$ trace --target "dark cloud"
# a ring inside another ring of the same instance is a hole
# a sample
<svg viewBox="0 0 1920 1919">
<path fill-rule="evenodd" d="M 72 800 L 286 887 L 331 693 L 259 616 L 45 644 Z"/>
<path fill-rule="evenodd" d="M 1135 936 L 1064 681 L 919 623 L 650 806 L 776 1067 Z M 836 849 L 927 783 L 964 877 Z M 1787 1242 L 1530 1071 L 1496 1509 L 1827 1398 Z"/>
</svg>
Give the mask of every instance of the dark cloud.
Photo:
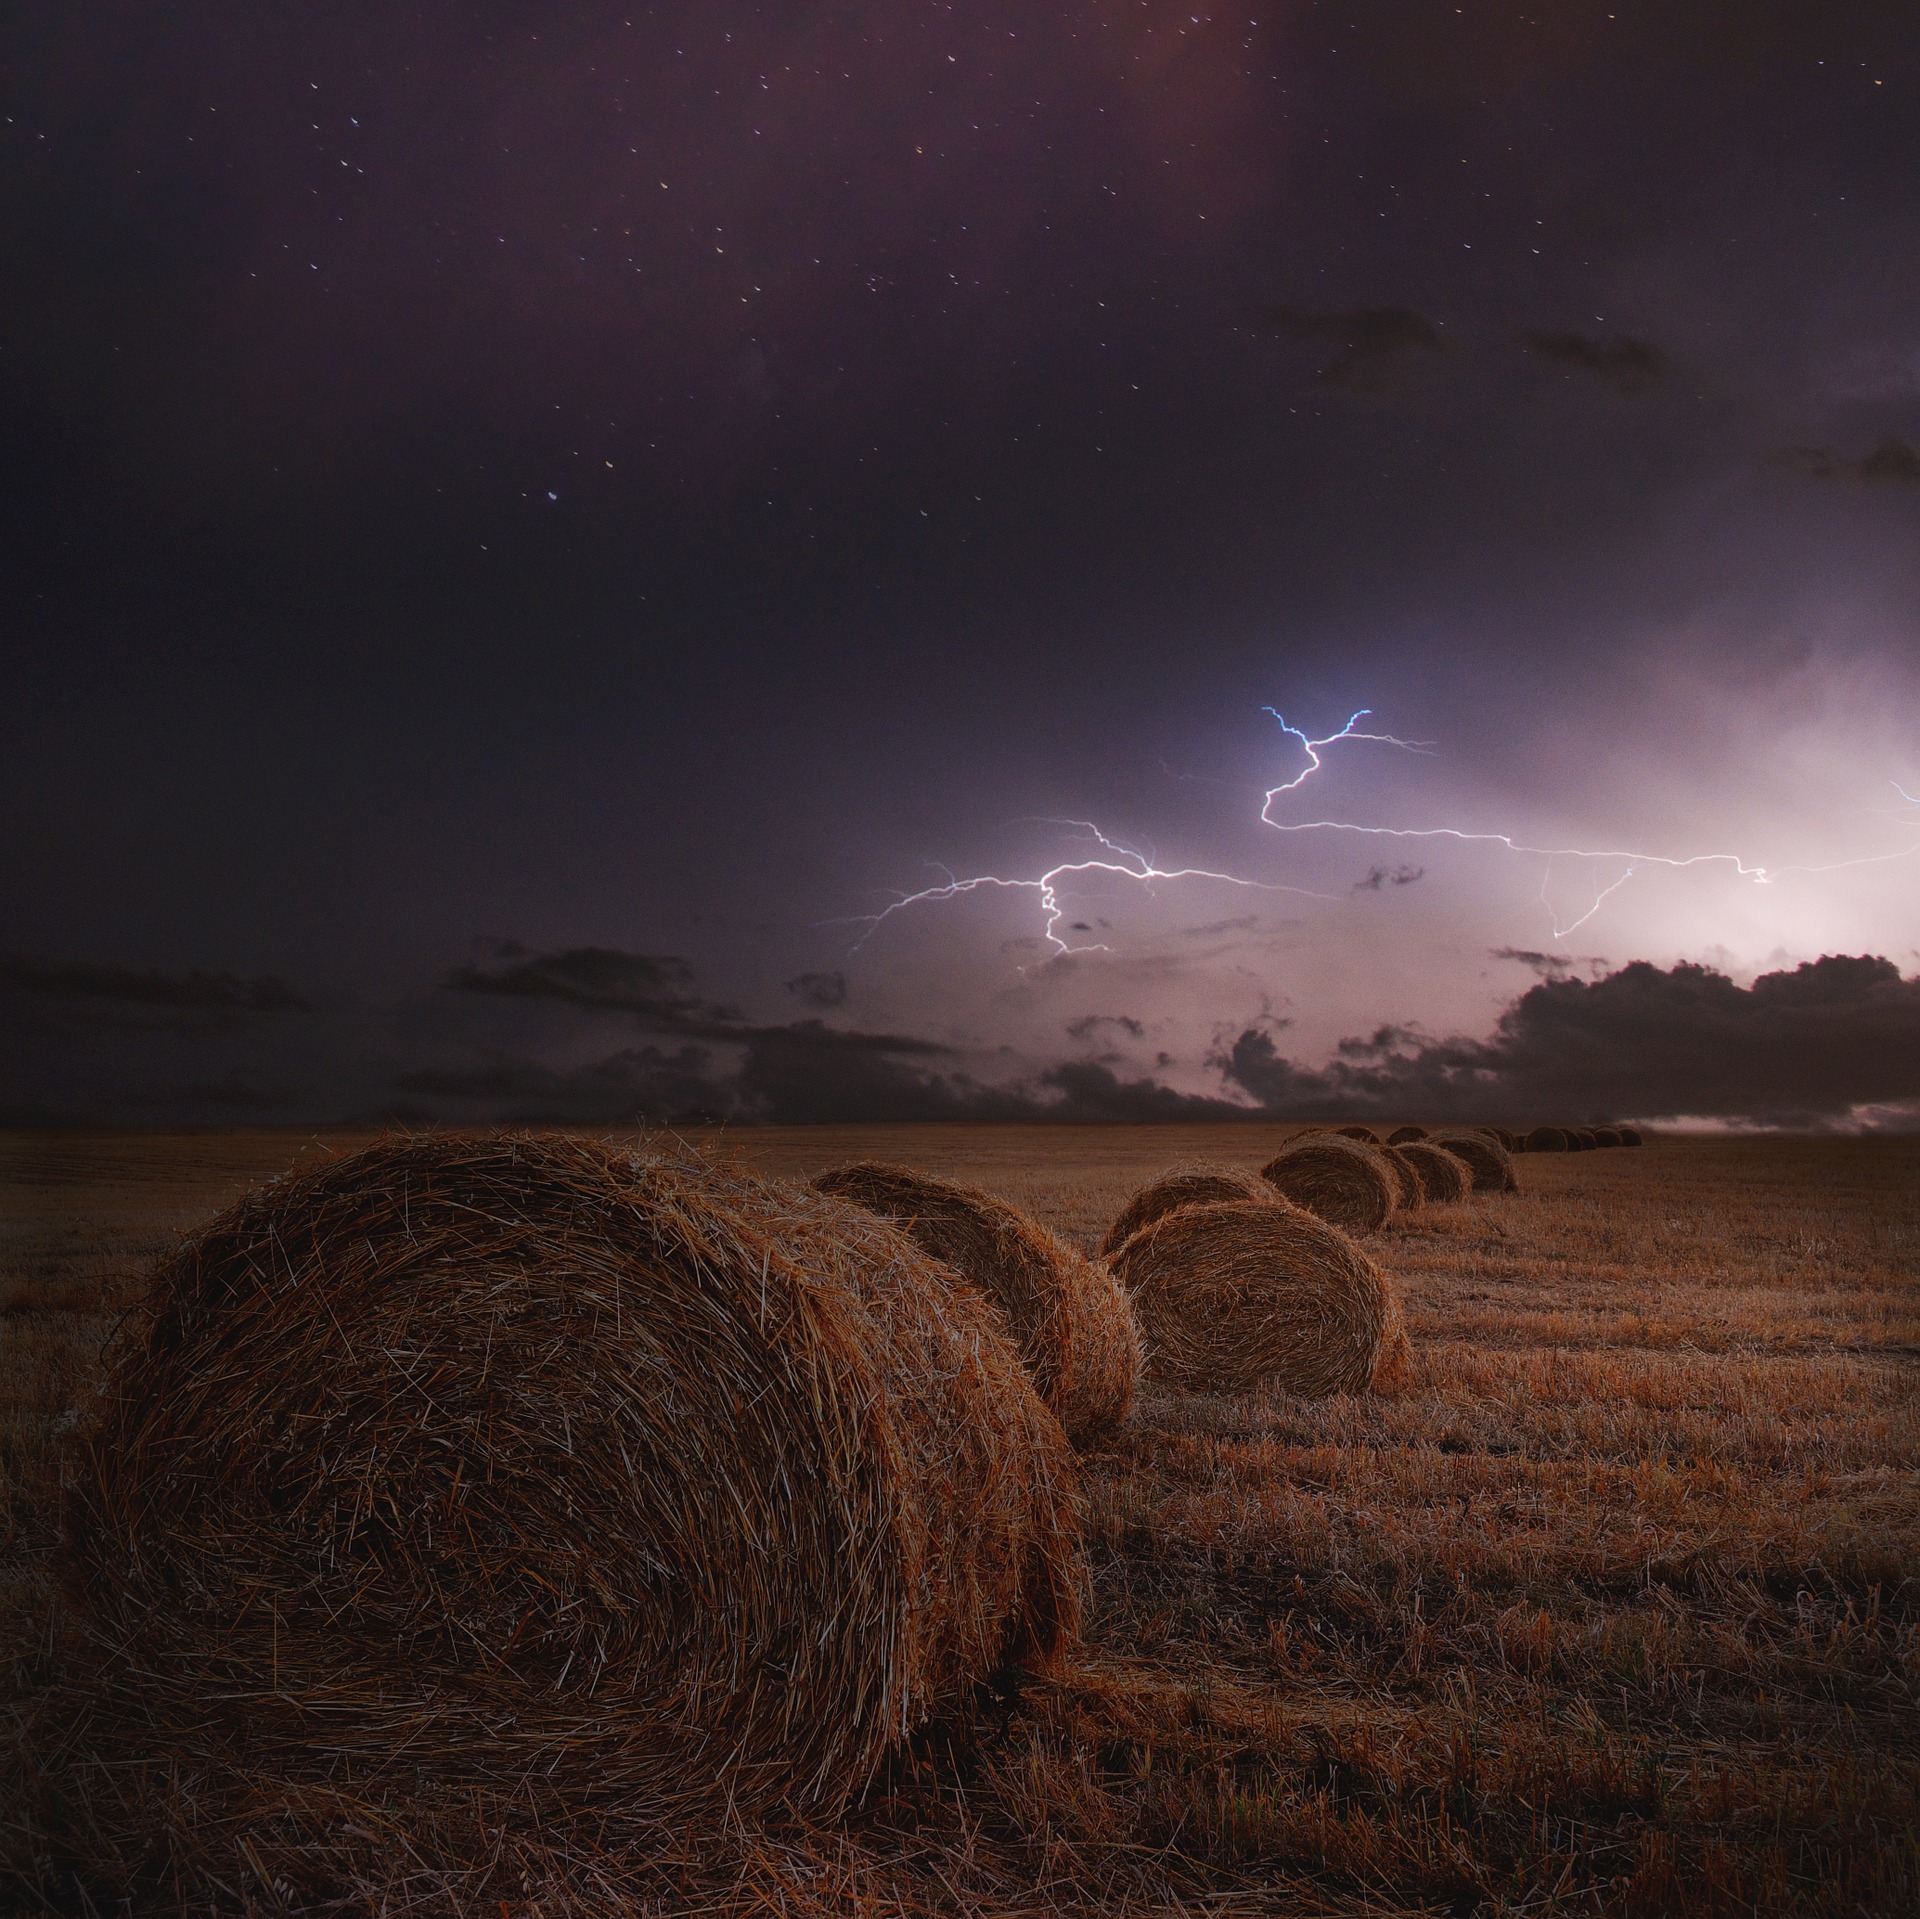
<svg viewBox="0 0 1920 1919">
<path fill-rule="evenodd" d="M 1317 378 L 1325 384 L 1353 392 L 1379 392 L 1390 386 L 1402 362 L 1409 353 L 1438 353 L 1445 345 L 1435 324 L 1409 308 L 1397 306 L 1357 308 L 1341 312 L 1320 312 L 1283 305 L 1270 308 L 1267 316 L 1274 327 L 1292 339 L 1332 344 L 1339 350 L 1319 368 Z"/>
<path fill-rule="evenodd" d="M 1040 1083 L 1054 1098 L 1029 1100 L 1027 1117 L 1073 1123 L 1166 1123 L 1247 1120 L 1248 1110 L 1236 1102 L 1181 1093 L 1145 1077 L 1122 1082 L 1109 1066 L 1091 1061 L 1056 1065 L 1041 1076 Z"/>
<path fill-rule="evenodd" d="M 1627 394 L 1643 393 L 1664 382 L 1673 371 L 1672 363 L 1660 349 L 1650 343 L 1629 338 L 1598 341 L 1578 333 L 1528 329 L 1521 335 L 1527 348 L 1537 356 L 1564 369 L 1589 374 Z"/>
<path fill-rule="evenodd" d="M 555 1001 L 587 1010 L 630 1015 L 642 1023 L 672 1031 L 707 1034 L 737 1026 L 741 1017 L 733 1009 L 706 1001 L 690 990 L 694 971 L 683 958 L 588 947 L 514 958 L 492 969 L 470 964 L 456 969 L 442 984 L 451 991 Z M 508 955 L 518 955 L 522 949 L 507 948 Z"/>
<path fill-rule="evenodd" d="M 1388 884 L 1399 887 L 1413 884 L 1424 878 L 1426 868 L 1403 866 L 1391 869 L 1379 866 L 1372 868 L 1366 877 L 1354 883 L 1352 890 L 1378 892 Z"/>
<path fill-rule="evenodd" d="M 476 1067 L 428 1068 L 401 1074 L 394 1083 L 398 1092 L 485 1109 L 488 1117 L 519 1123 L 656 1123 L 728 1117 L 733 1102 L 729 1091 L 712 1077 L 710 1051 L 688 1044 L 671 1055 L 652 1047 L 625 1050 L 606 1059 L 569 1069 L 557 1069 L 525 1059 L 499 1054 Z"/>
<path fill-rule="evenodd" d="M 1770 464 L 1808 477 L 1825 480 L 1843 479 L 1866 485 L 1920 486 L 1920 451 L 1901 439 L 1888 437 L 1859 459 L 1850 459 L 1829 448 L 1785 449 L 1772 456 Z"/>
<path fill-rule="evenodd" d="M 816 971 L 804 972 L 785 982 L 785 989 L 808 1004 L 825 1010 L 844 1006 L 848 997 L 848 984 L 844 973 L 836 970 L 828 972 Z"/>
<path fill-rule="evenodd" d="M 1084 1041 L 1096 1038 L 1103 1028 L 1112 1028 L 1127 1035 L 1136 1041 L 1144 1039 L 1146 1029 L 1143 1022 L 1131 1016 L 1089 1014 L 1068 1022 L 1064 1029 L 1071 1038 Z"/>
<path fill-rule="evenodd" d="M 1760 977 L 1746 989 L 1711 968 L 1685 962 L 1666 970 L 1638 961 L 1594 982 L 1548 977 L 1507 1010 L 1490 1040 L 1416 1043 L 1385 1028 L 1373 1041 L 1345 1043 L 1327 1068 L 1305 1070 L 1281 1056 L 1269 1033 L 1248 1029 L 1216 1061 L 1225 1078 L 1277 1115 L 1315 1117 L 1372 1112 L 1527 1120 L 1584 1115 L 1737 1117 L 1784 1124 L 1822 1124 L 1865 1104 L 1911 1102 L 1920 1091 L 1920 978 L 1908 980 L 1885 958 L 1832 956 Z"/>
<path fill-rule="evenodd" d="M 190 1013 L 271 1012 L 311 1011 L 310 1004 L 283 980 L 269 975 L 246 980 L 229 973 L 194 972 L 178 974 L 75 961 L 51 962 L 16 956 L 0 960 L 0 984 L 35 998 Z"/>
</svg>

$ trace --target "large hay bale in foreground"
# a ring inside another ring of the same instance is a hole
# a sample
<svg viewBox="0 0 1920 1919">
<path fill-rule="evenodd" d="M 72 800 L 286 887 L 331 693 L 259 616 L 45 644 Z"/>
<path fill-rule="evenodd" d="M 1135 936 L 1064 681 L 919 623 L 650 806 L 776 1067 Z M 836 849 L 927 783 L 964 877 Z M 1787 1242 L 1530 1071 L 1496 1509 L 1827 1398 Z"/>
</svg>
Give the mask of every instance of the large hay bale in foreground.
<svg viewBox="0 0 1920 1919">
<path fill-rule="evenodd" d="M 1378 1150 L 1340 1136 L 1321 1134 L 1296 1138 L 1261 1169 L 1261 1177 L 1287 1199 L 1329 1223 L 1350 1231 L 1369 1232 L 1378 1229 L 1394 1212 L 1398 1198 L 1398 1179 Z"/>
<path fill-rule="evenodd" d="M 1532 1128 L 1526 1137 L 1526 1147 L 1529 1152 L 1565 1152 L 1572 1150 L 1570 1140 L 1565 1130 L 1556 1126 L 1542 1124 Z"/>
<path fill-rule="evenodd" d="M 1137 1387 L 1141 1364 L 1138 1328 L 1127 1296 L 1104 1264 L 1089 1259 L 1014 1206 L 980 1189 L 888 1164 L 865 1162 L 826 1172 L 813 1182 L 816 1190 L 847 1200 L 893 1222 L 926 1253 L 945 1264 L 998 1304 L 1038 1390 L 1075 1444 L 1101 1439 L 1126 1419 Z"/>
<path fill-rule="evenodd" d="M 1402 1147 L 1382 1146 L 1379 1151 L 1393 1173 L 1397 1183 L 1396 1210 L 1410 1210 L 1420 1207 L 1425 1201 L 1425 1187 L 1416 1162 L 1407 1158 Z"/>
<path fill-rule="evenodd" d="M 1498 1140 L 1481 1131 L 1468 1131 L 1434 1133 L 1431 1143 L 1443 1148 L 1465 1162 L 1472 1172 L 1473 1190 L 1477 1192 L 1513 1192 L 1519 1187 L 1510 1156 Z"/>
<path fill-rule="evenodd" d="M 1276 1205 L 1288 1203 L 1255 1172 L 1226 1164 L 1200 1163 L 1174 1167 L 1143 1186 L 1128 1200 L 1104 1238 L 1100 1250 L 1102 1259 L 1110 1258 L 1134 1234 L 1161 1217 L 1184 1206 L 1257 1200 Z"/>
<path fill-rule="evenodd" d="M 1178 1390 L 1232 1393 L 1274 1384 L 1306 1396 L 1361 1391 L 1374 1376 L 1390 1311 L 1390 1293 L 1378 1269 L 1344 1233 L 1307 1213 L 1259 1200 L 1187 1207 L 1166 1215 L 1132 1237 L 1114 1258 L 1115 1269 L 1133 1297 L 1149 1349 L 1149 1377 Z"/>
<path fill-rule="evenodd" d="M 1458 1202 L 1473 1188 L 1473 1170 L 1455 1154 L 1427 1139 L 1410 1143 L 1397 1149 L 1414 1167 L 1421 1180 L 1427 1203 L 1440 1204 Z"/>
<path fill-rule="evenodd" d="M 1391 1146 L 1401 1146 L 1423 1140 L 1428 1136 L 1428 1129 L 1417 1125 L 1407 1124 L 1394 1129 L 1388 1136 L 1386 1143 Z"/>
<path fill-rule="evenodd" d="M 880 1221 L 840 1203 L 697 1162 L 644 1159 L 573 1139 L 440 1137 L 386 1142 L 253 1193 L 158 1268 L 151 1315 L 121 1355 L 76 1479 L 68 1608 L 84 1620 L 61 1738 L 43 1742 L 88 1868 L 142 1906 L 311 1908 L 337 1896 L 380 1910 L 392 1884 L 483 1887 L 496 1859 L 548 1843 L 603 1859 L 781 1805 L 830 1813 L 867 1786 L 890 1748 L 927 1720 L 963 1716 L 979 1682 L 1009 1662 L 1053 1663 L 1078 1617 L 1075 1464 L 989 1303 Z"/>
</svg>

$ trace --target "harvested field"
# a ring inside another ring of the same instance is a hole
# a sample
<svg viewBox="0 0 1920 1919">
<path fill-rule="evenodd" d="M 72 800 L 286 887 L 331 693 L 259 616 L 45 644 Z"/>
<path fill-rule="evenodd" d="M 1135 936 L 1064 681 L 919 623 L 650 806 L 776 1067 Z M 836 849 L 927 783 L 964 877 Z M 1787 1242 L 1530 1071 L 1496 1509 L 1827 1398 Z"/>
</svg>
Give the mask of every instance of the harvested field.
<svg viewBox="0 0 1920 1919">
<path fill-rule="evenodd" d="M 680 1849 L 638 1887 L 662 1911 L 993 1915 L 1055 1912 L 1901 1915 L 1920 1905 L 1920 1587 L 1920 1140 L 1649 1140 L 1641 1151 L 1529 1156 L 1524 1190 L 1401 1215 L 1361 1243 L 1397 1284 L 1411 1341 L 1403 1373 L 1370 1396 L 1148 1397 L 1117 1438 L 1084 1459 L 1094 1583 L 1081 1654 L 1064 1676 L 992 1702 L 970 1748 L 925 1744 L 847 1821 Z M 52 1677 L 36 1623 L 57 1509 L 52 1470 L 63 1429 L 94 1379 L 106 1299 L 173 1236 L 314 1146 L 287 1135 L 13 1137 L 0 1144 L 0 1512 L 0 1652 L 14 1709 L 33 1707 Z M 1256 1170 L 1292 1129 L 867 1128 L 734 1134 L 728 1148 L 785 1177 L 879 1156 L 987 1187 L 1091 1249 L 1128 1196 L 1165 1167 L 1202 1157 Z M 548 1882 L 508 1883 L 468 1908 L 492 1918 L 614 1910 L 589 1861 Z M 8 1821 L 6 1910 L 85 1912 L 83 1897 Z"/>
</svg>

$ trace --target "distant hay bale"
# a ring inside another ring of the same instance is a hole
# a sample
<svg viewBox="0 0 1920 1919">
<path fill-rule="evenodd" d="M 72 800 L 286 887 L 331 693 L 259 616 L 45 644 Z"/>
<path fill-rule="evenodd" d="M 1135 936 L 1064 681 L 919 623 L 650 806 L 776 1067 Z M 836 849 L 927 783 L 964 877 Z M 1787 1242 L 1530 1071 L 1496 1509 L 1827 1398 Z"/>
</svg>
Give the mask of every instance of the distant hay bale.
<svg viewBox="0 0 1920 1919">
<path fill-rule="evenodd" d="M 1354 1124 L 1340 1126 L 1333 1129 L 1336 1135 L 1377 1147 L 1383 1143 L 1379 1135 L 1372 1129 L 1364 1125 Z"/>
<path fill-rule="evenodd" d="M 1394 1175 L 1397 1183 L 1396 1205 L 1398 1210 L 1410 1210 L 1421 1206 L 1425 1200 L 1425 1187 L 1416 1162 L 1407 1158 L 1402 1148 L 1389 1145 L 1378 1148 Z"/>
<path fill-rule="evenodd" d="M 1379 1150 L 1340 1136 L 1316 1135 L 1294 1140 L 1261 1170 L 1261 1177 L 1290 1201 L 1332 1224 L 1350 1231 L 1370 1232 L 1381 1226 L 1396 1208 L 1399 1181 Z"/>
<path fill-rule="evenodd" d="M 998 1305 L 1037 1389 L 1076 1445 L 1100 1439 L 1123 1422 L 1133 1402 L 1141 1366 L 1138 1328 L 1127 1296 L 1103 1263 L 1089 1259 L 1025 1213 L 988 1192 L 897 1166 L 865 1161 L 824 1173 L 812 1183 L 817 1191 L 845 1199 L 895 1223 L 923 1252 L 949 1266 Z"/>
<path fill-rule="evenodd" d="M 1528 1152 L 1566 1152 L 1572 1149 L 1565 1129 L 1545 1124 L 1533 1127 L 1526 1137 Z"/>
<path fill-rule="evenodd" d="M 1624 1144 L 1619 1130 L 1611 1127 L 1594 1128 L 1595 1144 L 1601 1148 L 1616 1148 Z"/>
<path fill-rule="evenodd" d="M 1569 1141 L 1569 1149 L 1578 1152 L 1597 1150 L 1597 1139 L 1592 1129 L 1583 1127 L 1572 1127 L 1566 1129 Z"/>
<path fill-rule="evenodd" d="M 1473 1173 L 1465 1161 L 1432 1140 L 1415 1141 L 1397 1149 L 1414 1167 L 1421 1181 L 1425 1200 L 1432 1205 L 1458 1202 L 1472 1189 Z"/>
<path fill-rule="evenodd" d="M 1115 1269 L 1133 1297 L 1148 1345 L 1150 1378 L 1176 1390 L 1233 1393 L 1274 1385 L 1308 1396 L 1364 1390 L 1374 1376 L 1390 1314 L 1391 1294 L 1378 1269 L 1344 1233 L 1307 1213 L 1257 1200 L 1186 1207 L 1163 1216 L 1130 1239 L 1114 1258 Z"/>
<path fill-rule="evenodd" d="M 1473 1190 L 1477 1192 L 1511 1192 L 1517 1190 L 1517 1180 L 1510 1156 L 1496 1139 L 1481 1131 L 1466 1131 L 1434 1133 L 1431 1143 L 1443 1148 L 1465 1162 L 1471 1170 Z"/>
<path fill-rule="evenodd" d="M 1488 1129 L 1509 1154 L 1525 1150 L 1519 1136 L 1508 1128 L 1499 1126 L 1493 1126 Z"/>
<path fill-rule="evenodd" d="M 1643 1145 L 1643 1136 L 1639 1130 L 1630 1126 L 1623 1126 L 1617 1129 L 1620 1134 L 1622 1147 L 1639 1147 Z"/>
<path fill-rule="evenodd" d="M 514 1848 L 573 1842 L 598 1857 L 780 1806 L 831 1813 L 868 1787 L 887 1752 L 929 1719 L 962 1719 L 980 1681 L 1009 1663 L 1055 1664 L 1076 1628 L 1079 1582 L 1075 1464 L 989 1303 L 877 1219 L 838 1202 L 694 1160 L 648 1158 L 562 1137 L 394 1139 L 255 1191 L 157 1268 L 149 1316 L 127 1336 L 77 1469 L 66 1574 L 73 1663 L 59 1722 L 39 1743 L 88 1871 L 140 1907 L 386 1910 L 368 1886 L 481 1885 Z"/>
<path fill-rule="evenodd" d="M 1428 1136 L 1428 1129 L 1410 1124 L 1398 1127 L 1388 1135 L 1386 1143 L 1391 1146 L 1401 1146 L 1423 1140 Z"/>
<path fill-rule="evenodd" d="M 1109 1258 L 1136 1233 L 1162 1216 L 1183 1206 L 1252 1200 L 1273 1204 L 1286 1204 L 1275 1190 L 1252 1171 L 1224 1164 L 1203 1163 L 1173 1167 L 1138 1190 L 1126 1203 L 1101 1243 L 1101 1258 Z"/>
</svg>

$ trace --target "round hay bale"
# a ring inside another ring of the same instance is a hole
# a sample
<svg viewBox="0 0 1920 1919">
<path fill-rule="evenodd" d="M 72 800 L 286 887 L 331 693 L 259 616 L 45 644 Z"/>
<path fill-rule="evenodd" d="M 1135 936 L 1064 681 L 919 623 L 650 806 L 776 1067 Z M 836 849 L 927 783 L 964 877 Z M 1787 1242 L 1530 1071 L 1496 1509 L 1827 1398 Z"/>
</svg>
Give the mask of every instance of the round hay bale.
<svg viewBox="0 0 1920 1919">
<path fill-rule="evenodd" d="M 1580 1152 L 1596 1150 L 1598 1142 L 1592 1129 L 1583 1127 L 1566 1128 L 1570 1150 Z"/>
<path fill-rule="evenodd" d="M 1398 1149 L 1413 1165 L 1421 1180 L 1425 1198 L 1428 1203 L 1440 1204 L 1458 1202 L 1472 1189 L 1473 1171 L 1461 1158 L 1430 1140 L 1421 1140 Z"/>
<path fill-rule="evenodd" d="M 1572 1149 L 1565 1129 L 1545 1124 L 1532 1128 L 1526 1137 L 1527 1151 L 1532 1152 L 1566 1152 Z"/>
<path fill-rule="evenodd" d="M 1499 1126 L 1487 1128 L 1509 1154 L 1524 1150 L 1519 1136 L 1509 1129 Z"/>
<path fill-rule="evenodd" d="M 1148 1345 L 1150 1378 L 1177 1390 L 1234 1393 L 1274 1384 L 1305 1396 L 1361 1391 L 1374 1376 L 1389 1315 L 1390 1292 L 1378 1269 L 1344 1233 L 1307 1213 L 1258 1200 L 1187 1207 L 1165 1215 L 1129 1240 L 1115 1257 L 1115 1269 L 1133 1297 Z"/>
<path fill-rule="evenodd" d="M 1099 1248 L 1102 1259 L 1110 1258 L 1133 1234 L 1167 1213 L 1188 1205 L 1230 1202 L 1238 1200 L 1260 1200 L 1270 1204 L 1286 1204 L 1255 1172 L 1226 1164 L 1200 1163 L 1174 1167 L 1143 1186 L 1127 1201 Z"/>
<path fill-rule="evenodd" d="M 1410 1210 L 1421 1206 L 1425 1199 L 1425 1188 L 1416 1163 L 1405 1156 L 1403 1149 L 1391 1146 L 1382 1146 L 1379 1150 L 1394 1174 L 1397 1184 L 1396 1206 L 1398 1210 Z"/>
<path fill-rule="evenodd" d="M 1008 1663 L 1054 1664 L 1075 1630 L 1080 1582 L 1074 1461 L 988 1302 L 879 1221 L 834 1201 L 696 1161 L 647 1159 L 571 1138 L 395 1139 L 261 1188 L 158 1266 L 148 1316 L 128 1334 L 77 1470 L 65 1576 L 80 1643 L 57 1758 L 83 1855 L 139 1905 L 305 1909 L 403 1879 L 475 1890 L 526 1846 L 648 1847 L 772 1807 L 834 1810 L 867 1787 L 890 1748 L 929 1719 L 963 1718 L 979 1682 Z"/>
<path fill-rule="evenodd" d="M 1622 1147 L 1639 1147 L 1643 1145 L 1643 1136 L 1639 1130 L 1630 1126 L 1623 1126 L 1617 1129 L 1620 1134 Z"/>
<path fill-rule="evenodd" d="M 1609 1127 L 1594 1128 L 1594 1134 L 1596 1146 L 1603 1149 L 1616 1148 L 1623 1144 L 1622 1136 L 1617 1129 Z"/>
<path fill-rule="evenodd" d="M 1389 1134 L 1386 1143 L 1392 1146 L 1401 1146 L 1427 1138 L 1427 1128 L 1409 1124 L 1398 1127 Z"/>
<path fill-rule="evenodd" d="M 1287 1199 L 1329 1223 L 1357 1233 L 1375 1231 L 1390 1217 L 1397 1203 L 1399 1181 L 1379 1150 L 1335 1135 L 1318 1135 L 1293 1141 L 1261 1169 L 1261 1177 Z"/>
<path fill-rule="evenodd" d="M 1352 1124 L 1337 1127 L 1331 1130 L 1338 1136 L 1356 1140 L 1377 1147 L 1383 1143 L 1379 1135 L 1372 1129 L 1364 1125 Z"/>
<path fill-rule="evenodd" d="M 998 1305 L 1039 1392 L 1076 1445 L 1099 1440 L 1123 1422 L 1133 1402 L 1141 1366 L 1138 1328 L 1127 1296 L 1104 1264 L 1086 1257 L 1019 1209 L 987 1192 L 893 1165 L 865 1161 L 824 1173 L 812 1183 L 817 1191 L 845 1199 L 897 1224 L 924 1253 L 952 1268 Z"/>
<path fill-rule="evenodd" d="M 1517 1181 L 1511 1159 L 1499 1142 L 1482 1132 L 1435 1133 L 1432 1143 L 1441 1146 L 1465 1162 L 1472 1171 L 1474 1192 L 1511 1192 L 1517 1190 Z"/>
</svg>

